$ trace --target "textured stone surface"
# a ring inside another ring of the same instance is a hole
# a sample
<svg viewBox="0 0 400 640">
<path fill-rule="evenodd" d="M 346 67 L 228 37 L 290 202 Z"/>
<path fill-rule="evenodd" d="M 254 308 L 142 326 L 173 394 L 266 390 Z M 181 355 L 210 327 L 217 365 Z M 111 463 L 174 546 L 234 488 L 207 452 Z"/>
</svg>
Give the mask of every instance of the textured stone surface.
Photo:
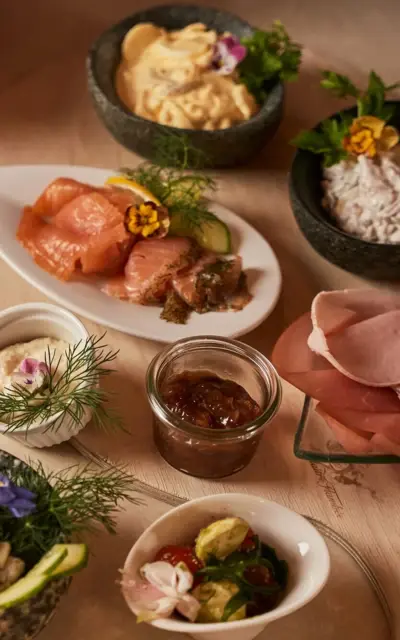
<svg viewBox="0 0 400 640">
<path fill-rule="evenodd" d="M 114 82 L 115 71 L 120 60 L 120 49 L 124 36 L 131 27 L 140 22 L 152 22 L 169 30 L 182 28 L 188 24 L 195 22 L 202 22 L 219 32 L 229 31 L 238 36 L 250 35 L 253 30 L 248 23 L 229 13 L 205 7 L 187 6 L 182 5 L 157 7 L 134 14 L 115 25 L 101 35 L 91 48 L 87 58 L 88 85 L 97 114 L 111 134 L 125 147 L 149 159 L 153 159 L 154 139 L 161 129 L 177 133 L 184 131 L 194 147 L 203 150 L 208 160 L 207 167 L 224 167 L 242 164 L 258 153 L 273 135 L 278 127 L 282 117 L 284 91 L 283 86 L 279 83 L 272 87 L 268 98 L 257 115 L 249 121 L 224 130 L 212 131 L 185 130 L 163 126 L 132 114 L 122 103 L 116 93 Z"/>
<path fill-rule="evenodd" d="M 289 184 L 292 209 L 298 224 L 304 235 L 317 252 L 332 263 L 348 271 L 371 279 L 388 280 L 400 280 L 400 245 L 380 244 L 364 241 L 348 234 L 338 229 L 321 204 L 322 194 L 321 184 L 322 176 L 321 158 L 307 151 L 297 151 L 292 165 Z M 400 102 L 392 102 L 396 107 L 396 114 L 392 122 L 396 126 L 400 126 Z"/>
<path fill-rule="evenodd" d="M 67 590 L 71 581 L 71 577 L 51 580 L 42 591 L 32 598 L 18 606 L 8 609 L 0 617 L 0 636 L 1 640 L 31 640 L 45 627 L 54 614 L 57 605 L 61 597 Z M 4 452 L 0 452 L 0 472 L 6 474 L 8 470 L 20 465 L 26 466 L 27 465 L 13 456 Z"/>
</svg>

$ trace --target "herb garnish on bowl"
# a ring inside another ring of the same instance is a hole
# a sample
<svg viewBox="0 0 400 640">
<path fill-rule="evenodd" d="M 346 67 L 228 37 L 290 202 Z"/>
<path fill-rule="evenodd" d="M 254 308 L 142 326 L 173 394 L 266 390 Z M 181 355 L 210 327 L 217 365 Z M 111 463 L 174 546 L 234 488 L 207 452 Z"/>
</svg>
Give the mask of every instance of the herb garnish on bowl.
<svg viewBox="0 0 400 640">
<path fill-rule="evenodd" d="M 119 353 L 108 349 L 102 342 L 104 335 L 97 337 L 92 337 L 69 346 L 65 354 L 65 370 L 60 372 L 61 357 L 57 358 L 49 347 L 42 362 L 35 361 L 31 358 L 26 358 L 21 364 L 21 371 L 14 374 L 11 388 L 6 388 L 0 395 L 0 422 L 4 423 L 5 433 L 28 429 L 34 425 L 43 424 L 55 417 L 48 425 L 48 430 L 58 430 L 67 419 L 71 419 L 74 425 L 82 423 L 88 410 L 90 410 L 95 424 L 102 428 L 121 427 L 121 421 L 107 405 L 110 399 L 108 393 L 99 386 L 100 380 L 115 371 L 109 366 Z"/>
<path fill-rule="evenodd" d="M 374 71 L 370 72 L 367 89 L 363 91 L 355 86 L 348 77 L 329 71 L 323 71 L 321 85 L 338 97 L 345 98 L 355 98 L 357 102 L 357 113 L 356 118 L 345 112 L 340 112 L 334 117 L 323 120 L 318 129 L 300 132 L 291 142 L 297 147 L 323 156 L 323 167 L 330 167 L 351 156 L 365 155 L 371 158 L 394 147 L 399 142 L 399 133 L 393 126 L 387 126 L 394 114 L 394 108 L 385 102 L 387 94 L 394 89 L 400 86 L 398 82 L 387 86 L 383 81 Z"/>
</svg>

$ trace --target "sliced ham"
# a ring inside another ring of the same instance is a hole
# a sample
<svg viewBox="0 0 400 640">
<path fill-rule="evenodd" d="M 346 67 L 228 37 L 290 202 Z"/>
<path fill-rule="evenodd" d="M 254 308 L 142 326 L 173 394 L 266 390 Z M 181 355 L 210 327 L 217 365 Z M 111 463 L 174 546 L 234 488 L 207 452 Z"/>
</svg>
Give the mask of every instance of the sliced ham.
<svg viewBox="0 0 400 640">
<path fill-rule="evenodd" d="M 339 406 L 340 408 L 368 412 L 395 412 L 400 411 L 400 402 L 395 392 L 391 389 L 369 387 L 349 379 L 338 371 L 324 358 L 312 352 L 306 342 L 312 330 L 311 316 L 308 312 L 295 321 L 280 337 L 273 351 L 272 360 L 279 374 L 283 378 L 308 395 L 316 399 L 326 406 Z"/>
<path fill-rule="evenodd" d="M 306 394 L 318 401 L 317 411 L 332 430 L 338 441 L 348 453 L 363 454 L 379 451 L 396 452 L 400 444 L 400 401 L 397 388 L 367 385 L 356 381 L 333 367 L 326 357 L 312 351 L 308 345 L 308 339 L 313 329 L 311 314 L 304 314 L 281 335 L 273 351 L 272 360 L 281 376 Z M 352 327 L 348 310 L 336 316 L 336 327 L 339 335 Z M 398 311 L 388 308 L 395 303 L 392 296 L 388 296 L 384 313 L 386 317 Z M 328 313 L 324 327 L 332 330 L 333 322 L 332 316 Z M 378 342 L 386 353 L 391 347 L 390 343 L 385 345 L 375 338 L 371 346 Z M 377 297 L 371 296 L 373 303 L 377 301 Z M 363 319 L 356 324 L 363 324 Z M 382 307 L 374 307 L 380 311 Z"/>
<path fill-rule="evenodd" d="M 391 387 L 400 384 L 400 296 L 382 291 L 361 289 L 329 292 L 323 292 L 314 299 L 311 312 L 313 328 L 308 340 L 309 347 L 316 353 L 321 355 L 339 371 L 348 377 L 365 385 L 381 387 Z"/>
<path fill-rule="evenodd" d="M 133 249 L 126 265 L 124 279 L 118 278 L 109 280 L 102 289 L 106 294 L 141 304 L 159 303 L 164 300 L 167 292 L 171 286 L 171 282 L 178 270 L 193 262 L 193 244 L 186 238 L 169 237 L 161 239 L 149 239 L 138 242 Z"/>
<path fill-rule="evenodd" d="M 346 452 L 356 454 L 367 454 L 373 452 L 373 446 L 371 443 L 372 438 L 371 434 L 366 433 L 360 430 L 355 429 L 351 429 L 336 420 L 322 409 L 320 405 L 317 405 L 316 410 L 319 415 L 323 418 L 334 434 L 338 442 L 339 442 Z"/>
</svg>

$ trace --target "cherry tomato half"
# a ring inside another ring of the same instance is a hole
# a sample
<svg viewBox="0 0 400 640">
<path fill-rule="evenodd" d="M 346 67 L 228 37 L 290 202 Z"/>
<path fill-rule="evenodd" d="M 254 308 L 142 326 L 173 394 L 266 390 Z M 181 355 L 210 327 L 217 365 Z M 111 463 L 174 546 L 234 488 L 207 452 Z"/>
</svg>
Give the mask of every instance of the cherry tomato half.
<svg viewBox="0 0 400 640">
<path fill-rule="evenodd" d="M 193 548 L 186 546 L 179 546 L 169 545 L 160 549 L 156 555 L 155 561 L 162 561 L 167 562 L 175 566 L 180 562 L 184 562 L 190 571 L 194 574 L 203 567 L 203 563 L 196 557 Z"/>
</svg>

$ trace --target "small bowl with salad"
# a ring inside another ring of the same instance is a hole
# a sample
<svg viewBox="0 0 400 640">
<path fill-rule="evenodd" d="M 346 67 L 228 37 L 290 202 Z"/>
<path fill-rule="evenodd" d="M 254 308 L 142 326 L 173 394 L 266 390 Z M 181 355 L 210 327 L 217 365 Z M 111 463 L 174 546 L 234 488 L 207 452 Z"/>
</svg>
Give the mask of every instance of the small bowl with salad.
<svg viewBox="0 0 400 640">
<path fill-rule="evenodd" d="M 115 515 L 121 500 L 129 498 L 133 479 L 122 470 L 116 469 L 101 474 L 101 478 L 83 468 L 75 467 L 59 472 L 48 472 L 39 462 L 30 466 L 8 453 L 0 451 L 0 636 L 2 640 L 31 640 L 43 629 L 51 618 L 62 596 L 67 592 L 73 575 L 86 567 L 89 555 L 88 547 L 81 535 L 99 524 L 111 533 L 115 533 Z"/>
<path fill-rule="evenodd" d="M 268 31 L 258 30 L 237 16 L 225 11 L 197 5 L 168 5 L 152 7 L 129 16 L 103 33 L 91 47 L 87 60 L 88 84 L 96 112 L 115 139 L 129 149 L 148 159 L 154 160 L 154 139 L 160 131 L 187 135 L 193 147 L 203 152 L 206 167 L 224 167 L 242 164 L 258 153 L 275 132 L 282 117 L 284 92 L 283 83 L 296 79 L 301 58 L 301 47 L 292 41 L 281 23 L 276 21 Z M 189 166 L 196 169 L 195 162 L 189 157 Z"/>
<path fill-rule="evenodd" d="M 252 640 L 271 622 L 290 614 L 305 605 L 319 593 L 327 581 L 330 569 L 329 553 L 322 537 L 306 519 L 296 513 L 278 504 L 259 497 L 245 494 L 221 494 L 193 500 L 172 510 L 150 526 L 135 543 L 128 556 L 122 572 L 121 586 L 123 597 L 138 621 L 172 632 L 185 633 L 198 640 L 204 640 L 216 636 L 220 640 Z"/>
<path fill-rule="evenodd" d="M 399 141 L 400 121 L 400 101 L 388 100 L 389 93 L 398 87 L 399 83 L 387 85 L 374 71 L 370 72 L 367 88 L 363 90 L 354 85 L 349 78 L 332 71 L 323 71 L 321 85 L 338 97 L 356 100 L 356 107 L 342 111 L 321 122 L 312 130 L 300 132 L 293 142 L 298 148 L 290 172 L 290 193 L 293 211 L 300 229 L 315 250 L 332 263 L 346 270 L 367 278 L 381 280 L 398 280 L 400 273 L 400 147 Z"/>
</svg>

